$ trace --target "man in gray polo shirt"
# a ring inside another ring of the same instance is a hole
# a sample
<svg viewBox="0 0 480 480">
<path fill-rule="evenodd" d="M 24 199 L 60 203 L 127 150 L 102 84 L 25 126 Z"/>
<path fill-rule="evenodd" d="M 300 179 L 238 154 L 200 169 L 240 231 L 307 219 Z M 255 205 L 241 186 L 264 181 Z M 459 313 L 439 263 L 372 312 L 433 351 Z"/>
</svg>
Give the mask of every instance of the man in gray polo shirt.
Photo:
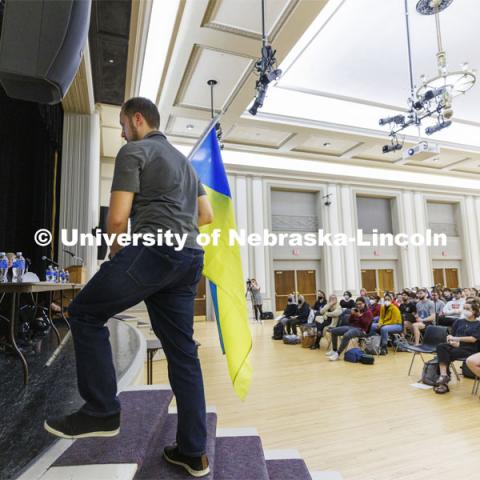
<svg viewBox="0 0 480 480">
<path fill-rule="evenodd" d="M 427 290 L 423 288 L 418 291 L 417 295 L 419 299 L 416 305 L 415 321 L 412 325 L 415 341 L 415 345 L 419 345 L 421 332 L 429 325 L 433 324 L 435 320 L 435 307 L 433 302 L 427 298 Z"/>
<path fill-rule="evenodd" d="M 191 165 L 183 155 L 171 145 L 159 130 L 160 118 L 156 106 L 149 100 L 142 98 L 132 98 L 122 105 L 120 117 L 122 136 L 129 142 L 121 148 L 116 159 L 107 225 L 108 234 L 127 233 L 129 218 L 131 222 L 131 233 L 144 235 L 171 234 L 176 240 L 170 245 L 147 246 L 145 237 L 139 245 L 130 245 L 123 248 L 116 241 L 111 248 L 110 261 L 104 262 L 99 270 L 70 305 L 69 311 L 75 349 L 79 391 L 86 404 L 78 411 L 65 417 L 47 419 L 45 429 L 55 435 L 65 438 L 78 438 L 118 435 L 120 428 L 120 406 L 108 330 L 105 324 L 112 316 L 144 300 L 148 310 L 153 330 L 160 340 L 168 362 L 169 379 L 176 398 L 178 413 L 177 443 L 164 449 L 164 456 L 167 461 L 181 466 L 195 477 L 206 476 L 210 472 L 206 455 L 206 413 L 202 373 L 193 338 L 194 299 L 203 268 L 203 250 L 195 242 L 199 225 L 210 223 L 213 217 L 208 199 Z"/>
</svg>

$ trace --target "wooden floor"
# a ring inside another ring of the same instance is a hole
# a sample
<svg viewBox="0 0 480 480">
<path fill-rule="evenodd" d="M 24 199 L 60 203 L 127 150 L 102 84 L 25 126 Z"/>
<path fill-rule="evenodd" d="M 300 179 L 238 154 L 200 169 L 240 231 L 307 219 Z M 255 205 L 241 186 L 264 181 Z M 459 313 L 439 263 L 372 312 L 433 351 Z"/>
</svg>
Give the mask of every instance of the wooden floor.
<svg viewBox="0 0 480 480">
<path fill-rule="evenodd" d="M 432 390 L 420 390 L 409 386 L 419 378 L 422 363 L 419 358 L 412 377 L 406 376 L 411 354 L 390 352 L 388 356 L 376 358 L 376 365 L 368 366 L 341 361 L 331 362 L 324 356 L 325 346 L 319 351 L 313 351 L 271 340 L 273 321 L 265 321 L 263 325 L 251 324 L 254 346 L 251 358 L 254 369 L 251 391 L 246 401 L 242 402 L 235 396 L 228 377 L 225 359 L 221 354 L 215 325 L 207 322 L 195 323 L 196 337 L 201 343 L 200 352 L 206 390 L 207 404 L 217 406 L 219 427 L 256 427 L 266 448 L 297 448 L 311 470 L 331 470 L 340 472 L 345 480 L 461 480 L 480 479 L 480 400 L 471 396 L 472 379 L 461 379 L 460 383 L 451 385 L 451 393 L 437 396 Z M 156 361 L 154 367 L 154 383 L 167 383 L 166 361 Z"/>
</svg>

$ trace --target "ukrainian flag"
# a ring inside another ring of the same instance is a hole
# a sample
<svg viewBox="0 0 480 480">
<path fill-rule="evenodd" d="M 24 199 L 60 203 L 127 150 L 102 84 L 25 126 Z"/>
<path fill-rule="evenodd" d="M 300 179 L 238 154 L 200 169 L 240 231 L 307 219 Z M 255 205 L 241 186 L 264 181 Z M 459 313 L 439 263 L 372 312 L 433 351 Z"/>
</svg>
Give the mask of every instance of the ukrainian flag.
<svg viewBox="0 0 480 480">
<path fill-rule="evenodd" d="M 206 191 L 214 212 L 213 223 L 200 228 L 202 233 L 211 233 L 215 228 L 220 230 L 218 246 L 211 245 L 204 247 L 205 253 L 204 275 L 208 278 L 222 347 L 227 359 L 228 368 L 235 392 L 243 400 L 247 395 L 251 381 L 252 371 L 249 356 L 252 346 L 252 341 L 248 318 L 240 250 L 238 244 L 229 246 L 229 229 L 236 230 L 231 193 L 223 163 L 213 122 L 210 130 L 191 157 L 192 164 Z"/>
</svg>

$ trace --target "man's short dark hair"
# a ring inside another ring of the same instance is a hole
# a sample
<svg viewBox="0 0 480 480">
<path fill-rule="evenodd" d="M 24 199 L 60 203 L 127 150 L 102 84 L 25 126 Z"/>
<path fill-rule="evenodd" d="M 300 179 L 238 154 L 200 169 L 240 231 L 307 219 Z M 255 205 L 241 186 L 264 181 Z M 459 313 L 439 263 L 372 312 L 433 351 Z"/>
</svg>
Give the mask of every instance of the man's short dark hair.
<svg viewBox="0 0 480 480">
<path fill-rule="evenodd" d="M 159 112 L 157 106 L 153 102 L 146 98 L 142 97 L 133 97 L 123 103 L 121 110 L 128 118 L 132 118 L 133 115 L 138 112 L 143 116 L 150 127 L 157 129 L 160 127 L 160 117 Z"/>
</svg>

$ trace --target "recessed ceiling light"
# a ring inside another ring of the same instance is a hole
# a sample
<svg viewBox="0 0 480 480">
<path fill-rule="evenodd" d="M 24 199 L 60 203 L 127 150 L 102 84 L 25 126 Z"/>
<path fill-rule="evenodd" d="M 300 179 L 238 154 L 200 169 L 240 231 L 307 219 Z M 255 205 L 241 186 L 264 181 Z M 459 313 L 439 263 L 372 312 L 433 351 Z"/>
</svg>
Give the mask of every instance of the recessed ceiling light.
<svg viewBox="0 0 480 480">
<path fill-rule="evenodd" d="M 432 162 L 438 162 L 439 160 L 439 158 L 434 158 L 433 157 Z"/>
<path fill-rule="evenodd" d="M 330 142 L 327 142 L 323 143 L 323 146 L 326 147 L 330 147 L 331 145 L 331 143 Z"/>
<path fill-rule="evenodd" d="M 187 124 L 186 127 L 187 130 L 192 130 L 196 127 L 192 124 Z"/>
<path fill-rule="evenodd" d="M 108 63 L 113 64 L 114 63 L 114 59 L 110 58 L 109 60 L 108 58 Z"/>
</svg>

